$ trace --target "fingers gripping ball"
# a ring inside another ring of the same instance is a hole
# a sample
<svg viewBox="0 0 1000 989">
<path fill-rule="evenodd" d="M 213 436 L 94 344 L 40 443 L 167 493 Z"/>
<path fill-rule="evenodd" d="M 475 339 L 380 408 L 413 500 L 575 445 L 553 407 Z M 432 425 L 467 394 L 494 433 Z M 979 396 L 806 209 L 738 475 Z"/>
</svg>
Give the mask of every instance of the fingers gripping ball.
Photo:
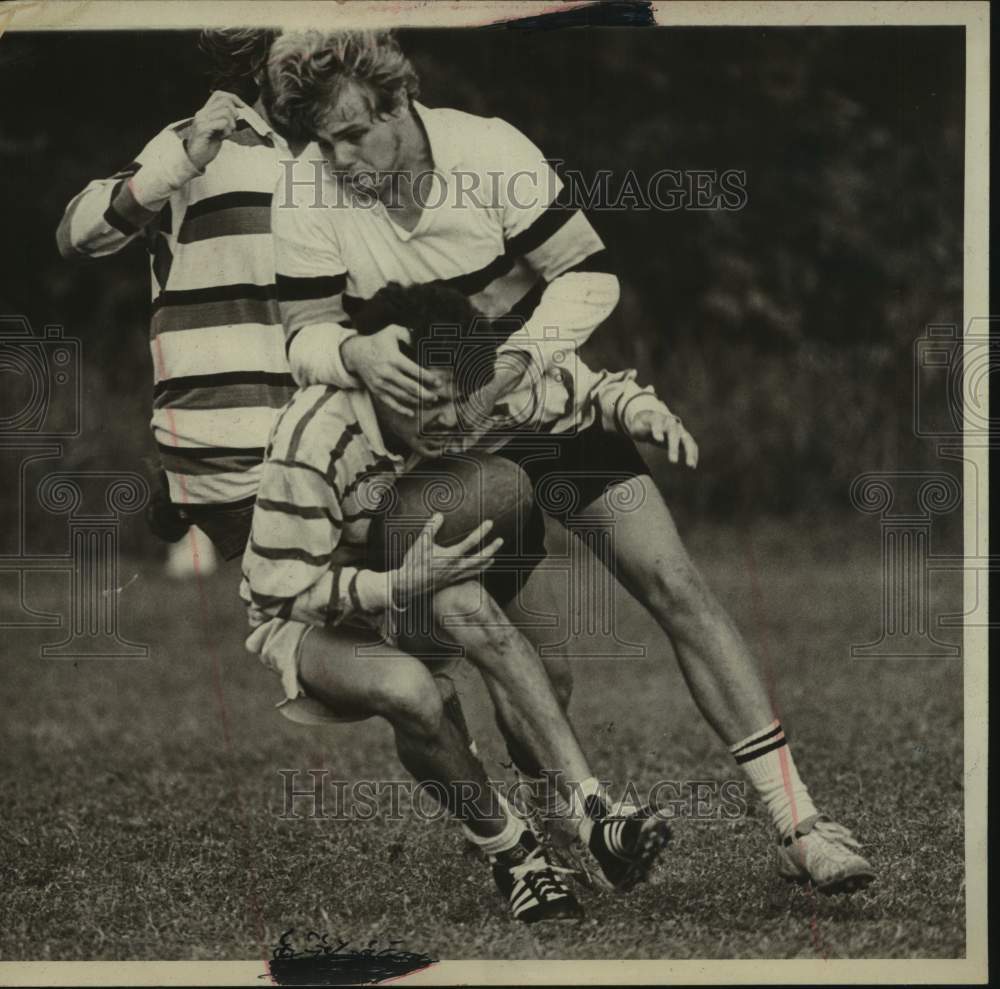
<svg viewBox="0 0 1000 989">
<path fill-rule="evenodd" d="M 531 481 L 521 467 L 508 460 L 490 455 L 470 453 L 421 461 L 415 469 L 397 480 L 393 487 L 386 491 L 369 531 L 369 566 L 378 571 L 396 569 L 433 513 L 440 513 L 444 520 L 436 538 L 440 546 L 455 545 L 488 519 L 495 523 L 484 539 L 486 544 L 500 536 L 505 542 L 484 576 L 484 584 L 501 606 L 510 602 L 544 552 L 544 523 L 534 500 Z"/>
</svg>

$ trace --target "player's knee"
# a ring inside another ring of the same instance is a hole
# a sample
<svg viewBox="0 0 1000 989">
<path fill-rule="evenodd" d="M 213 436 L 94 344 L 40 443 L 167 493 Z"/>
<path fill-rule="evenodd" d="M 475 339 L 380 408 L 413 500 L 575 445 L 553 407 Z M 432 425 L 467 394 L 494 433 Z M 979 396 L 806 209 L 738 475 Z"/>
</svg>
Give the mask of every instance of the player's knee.
<svg viewBox="0 0 1000 989">
<path fill-rule="evenodd" d="M 468 580 L 441 589 L 434 597 L 434 617 L 439 621 L 448 618 L 461 618 L 461 623 L 447 626 L 453 632 L 461 636 L 463 629 L 466 634 L 475 635 L 479 629 L 505 629 L 510 623 L 503 611 L 490 594 L 478 581 Z"/>
<path fill-rule="evenodd" d="M 428 672 L 421 667 L 414 667 L 395 672 L 379 684 L 373 703 L 376 711 L 396 727 L 407 733 L 427 737 L 433 736 L 440 730 L 443 713 L 443 702 L 438 686 Z"/>
<path fill-rule="evenodd" d="M 702 612 L 710 598 L 707 586 L 694 564 L 687 559 L 677 561 L 657 559 L 645 567 L 640 584 L 645 590 L 651 604 L 658 610 L 676 618 Z"/>
<path fill-rule="evenodd" d="M 451 618 L 460 616 L 470 618 L 478 614 L 493 601 L 480 584 L 473 580 L 464 580 L 460 582 L 444 587 L 434 595 L 434 614 L 436 618 Z"/>
<path fill-rule="evenodd" d="M 433 678 L 443 705 L 447 705 L 458 701 L 458 694 L 453 681 L 450 676 L 442 674 L 443 675 L 434 675 Z"/>
</svg>

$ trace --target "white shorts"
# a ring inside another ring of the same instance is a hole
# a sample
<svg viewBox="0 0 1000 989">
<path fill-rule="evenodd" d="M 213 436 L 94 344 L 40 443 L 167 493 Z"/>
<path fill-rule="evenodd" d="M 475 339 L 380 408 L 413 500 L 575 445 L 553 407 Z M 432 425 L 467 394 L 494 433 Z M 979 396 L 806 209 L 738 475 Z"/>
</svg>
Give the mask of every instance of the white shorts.
<svg viewBox="0 0 1000 989">
<path fill-rule="evenodd" d="M 257 655 L 265 667 L 280 678 L 285 697 L 275 705 L 285 717 L 297 723 L 312 725 L 363 721 L 369 716 L 354 717 L 334 715 L 324 703 L 308 696 L 299 678 L 299 669 L 302 645 L 314 626 L 293 620 L 272 618 L 254 629 L 245 642 L 248 651 Z M 461 661 L 459 657 L 422 659 L 433 676 L 449 675 Z M 384 614 L 363 623 L 364 627 L 378 634 L 384 643 L 395 645 L 395 636 L 388 626 L 388 616 Z"/>
<path fill-rule="evenodd" d="M 302 645 L 314 626 L 292 620 L 273 618 L 253 630 L 245 644 L 249 652 L 256 654 L 267 669 L 279 676 L 285 697 L 275 706 L 286 718 L 297 723 L 311 725 L 354 722 L 365 718 L 341 717 L 333 714 L 327 706 L 306 694 L 299 678 L 299 665 Z"/>
</svg>

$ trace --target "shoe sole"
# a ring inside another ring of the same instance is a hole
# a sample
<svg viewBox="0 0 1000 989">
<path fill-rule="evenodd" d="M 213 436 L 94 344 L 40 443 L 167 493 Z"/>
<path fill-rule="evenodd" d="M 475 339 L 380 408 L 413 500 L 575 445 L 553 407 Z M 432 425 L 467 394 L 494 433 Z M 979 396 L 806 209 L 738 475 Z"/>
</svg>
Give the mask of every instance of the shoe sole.
<svg viewBox="0 0 1000 989">
<path fill-rule="evenodd" d="M 874 873 L 861 873 L 845 877 L 823 884 L 816 883 L 809 877 L 796 877 L 784 876 L 786 882 L 802 887 L 810 887 L 824 895 L 831 895 L 852 894 L 869 886 L 876 878 Z"/>
<path fill-rule="evenodd" d="M 521 918 L 514 918 L 521 923 L 528 925 L 557 921 L 566 922 L 579 921 L 585 919 L 585 914 L 582 908 L 577 908 L 575 911 L 555 914 L 527 919 Z"/>
<path fill-rule="evenodd" d="M 627 892 L 646 879 L 652 867 L 671 839 L 671 830 L 666 821 L 650 818 L 639 837 L 639 847 L 636 855 L 619 882 L 608 887 L 619 893 Z"/>
<path fill-rule="evenodd" d="M 602 889 L 606 891 L 624 893 L 646 879 L 656 860 L 669 843 L 672 833 L 666 821 L 651 818 L 646 829 L 640 835 L 638 853 L 621 880 L 616 884 L 607 879 L 589 852 L 578 839 L 560 847 L 550 846 L 557 861 L 574 870 L 573 878 L 587 889 Z"/>
</svg>

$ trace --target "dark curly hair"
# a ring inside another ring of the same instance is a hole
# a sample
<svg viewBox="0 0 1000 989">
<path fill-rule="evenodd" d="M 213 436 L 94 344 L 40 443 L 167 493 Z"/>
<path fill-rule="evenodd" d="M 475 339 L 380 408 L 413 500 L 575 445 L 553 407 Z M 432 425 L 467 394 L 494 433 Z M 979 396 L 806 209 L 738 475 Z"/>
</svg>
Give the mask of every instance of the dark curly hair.
<svg viewBox="0 0 1000 989">
<path fill-rule="evenodd" d="M 421 366 L 453 369 L 455 376 L 455 388 L 462 395 L 483 387 L 493 376 L 497 348 L 504 335 L 493 321 L 484 316 L 462 292 L 441 280 L 407 286 L 390 281 L 352 315 L 353 326 L 360 334 L 370 335 L 392 324 L 403 326 L 411 330 L 411 345 L 400 348 Z"/>
<path fill-rule="evenodd" d="M 210 87 L 214 90 L 221 89 L 235 94 L 248 103 L 254 103 L 260 94 L 258 79 L 262 78 L 273 42 L 282 33 L 278 28 L 223 28 L 202 30 L 198 45 L 210 62 Z"/>
</svg>

